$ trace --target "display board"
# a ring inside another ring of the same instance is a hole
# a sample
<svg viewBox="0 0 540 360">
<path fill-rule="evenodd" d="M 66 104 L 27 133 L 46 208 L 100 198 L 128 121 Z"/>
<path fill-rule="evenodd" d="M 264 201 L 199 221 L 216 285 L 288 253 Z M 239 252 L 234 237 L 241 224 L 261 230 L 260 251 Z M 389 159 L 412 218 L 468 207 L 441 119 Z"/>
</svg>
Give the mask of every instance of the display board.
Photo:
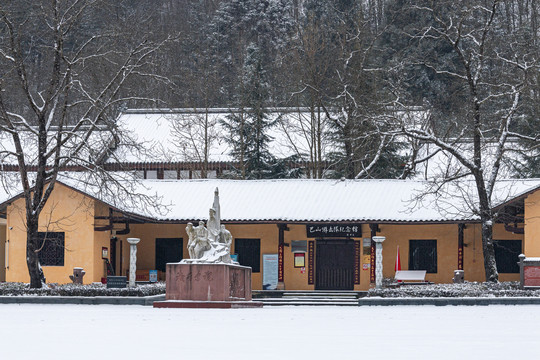
<svg viewBox="0 0 540 360">
<path fill-rule="evenodd" d="M 278 283 L 278 254 L 263 254 L 263 290 L 276 290 Z"/>
</svg>

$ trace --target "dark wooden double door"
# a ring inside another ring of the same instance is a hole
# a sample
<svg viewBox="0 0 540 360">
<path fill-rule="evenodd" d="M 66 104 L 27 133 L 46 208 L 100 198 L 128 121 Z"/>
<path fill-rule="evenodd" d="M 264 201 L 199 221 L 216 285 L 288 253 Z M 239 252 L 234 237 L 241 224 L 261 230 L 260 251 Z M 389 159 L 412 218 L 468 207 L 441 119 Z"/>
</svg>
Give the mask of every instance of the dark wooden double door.
<svg viewBox="0 0 540 360">
<path fill-rule="evenodd" d="M 155 269 L 164 272 L 166 271 L 166 264 L 171 263 L 178 262 L 183 259 L 183 242 L 182 238 L 156 238 L 155 249 Z"/>
<path fill-rule="evenodd" d="M 354 290 L 354 241 L 346 239 L 331 239 L 320 240 L 316 240 L 316 259 L 315 290 Z"/>
</svg>

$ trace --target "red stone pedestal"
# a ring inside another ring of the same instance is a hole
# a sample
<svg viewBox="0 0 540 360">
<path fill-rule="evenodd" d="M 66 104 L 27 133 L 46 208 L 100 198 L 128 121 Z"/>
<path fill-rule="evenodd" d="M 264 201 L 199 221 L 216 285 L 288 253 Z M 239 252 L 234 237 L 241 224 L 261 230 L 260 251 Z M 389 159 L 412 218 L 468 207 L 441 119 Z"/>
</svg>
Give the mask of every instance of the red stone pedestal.
<svg viewBox="0 0 540 360">
<path fill-rule="evenodd" d="M 239 265 L 225 264 L 183 263 L 168 263 L 166 274 L 166 302 L 154 302 L 154 307 L 220 308 L 260 307 L 263 303 L 252 302 L 251 275 L 251 268 Z"/>
<path fill-rule="evenodd" d="M 187 301 L 167 300 L 169 301 L 154 302 L 153 307 L 156 308 L 216 308 L 220 309 L 235 308 L 259 308 L 263 306 L 262 302 L 248 301 L 217 301 L 213 302 L 203 301 Z"/>
</svg>

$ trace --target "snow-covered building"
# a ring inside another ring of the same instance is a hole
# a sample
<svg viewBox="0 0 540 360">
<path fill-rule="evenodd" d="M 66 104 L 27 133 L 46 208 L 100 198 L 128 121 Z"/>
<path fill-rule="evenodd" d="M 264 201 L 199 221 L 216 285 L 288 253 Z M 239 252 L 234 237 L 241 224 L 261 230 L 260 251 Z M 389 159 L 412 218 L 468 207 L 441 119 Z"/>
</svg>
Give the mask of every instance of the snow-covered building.
<svg viewBox="0 0 540 360">
<path fill-rule="evenodd" d="M 462 184 L 459 196 L 450 189 L 443 193 L 428 193 L 429 183 L 410 180 L 276 180 L 244 181 L 210 179 L 202 180 L 143 180 L 138 183 L 119 183 L 116 188 L 107 188 L 69 177 L 60 177 L 52 196 L 43 212 L 40 231 L 53 235 L 55 240 L 44 247 L 41 262 L 48 282 L 67 283 L 74 267 L 83 267 L 86 272 L 84 282 L 99 281 L 107 275 L 105 263 L 111 273 L 127 275 L 129 264 L 127 237 L 139 237 L 137 267 L 142 280 L 147 278 L 149 270 L 164 271 L 166 262 L 175 262 L 187 256 L 186 223 L 207 219 L 215 188 L 220 190 L 222 220 L 234 237 L 232 252 L 238 255 L 239 263 L 253 267 L 253 289 L 273 289 L 279 285 L 289 290 L 313 290 L 332 289 L 365 290 L 374 282 L 375 257 L 371 239 L 374 235 L 387 237 L 383 247 L 384 277 L 394 277 L 394 262 L 399 248 L 403 269 L 427 269 L 427 280 L 435 282 L 450 282 L 455 269 L 463 269 L 467 280 L 480 281 L 484 280 L 483 259 L 479 219 L 469 205 L 473 199 L 462 196 L 467 186 Z M 495 194 L 495 205 L 501 216 L 493 229 L 501 280 L 515 280 L 519 278 L 515 265 L 518 253 L 524 252 L 528 256 L 540 256 L 540 179 L 499 181 Z M 24 201 L 20 194 L 0 199 L 0 213 L 6 218 L 4 247 L 7 255 L 3 257 L 6 281 L 29 281 L 26 266 L 26 234 L 23 221 Z"/>
<path fill-rule="evenodd" d="M 239 164 L 231 155 L 232 148 L 228 140 L 230 135 L 223 125 L 231 115 L 240 116 L 240 109 L 220 108 L 196 109 L 129 109 L 120 114 L 117 120 L 119 132 L 125 135 L 109 150 L 105 163 L 106 169 L 120 171 L 135 170 L 140 178 L 155 179 L 189 179 L 226 177 L 232 168 L 239 168 Z M 314 141 L 313 115 L 306 108 L 269 108 L 267 114 L 268 120 L 275 123 L 268 134 L 270 139 L 269 149 L 273 156 L 279 159 L 297 158 L 291 166 L 309 168 L 315 157 L 316 152 L 321 151 L 321 158 L 326 160 L 328 154 L 336 149 L 328 137 L 328 120 L 322 119 L 324 136 Z M 324 162 L 324 168 L 330 168 L 330 163 Z M 201 175 L 205 170 L 207 175 Z"/>
<path fill-rule="evenodd" d="M 44 247 L 41 261 L 47 281 L 67 283 L 74 267 L 82 267 L 86 270 L 85 282 L 100 281 L 107 273 L 126 274 L 128 266 L 127 237 L 140 237 L 138 267 L 142 278 L 147 278 L 149 270 L 164 271 L 166 262 L 177 261 L 187 255 L 186 223 L 206 220 L 214 189 L 219 187 L 222 200 L 222 218 L 234 237 L 233 250 L 240 262 L 253 267 L 253 285 L 255 289 L 274 288 L 276 282 L 288 289 L 310 290 L 317 289 L 368 289 L 373 282 L 375 262 L 372 236 L 386 236 L 383 254 L 384 275 L 392 278 L 398 245 L 404 269 L 424 269 L 428 271 L 427 281 L 450 282 L 455 269 L 465 270 L 467 280 L 484 280 L 480 223 L 475 211 L 474 185 L 466 180 L 441 189 L 421 180 L 283 180 L 249 181 L 219 180 L 235 165 L 221 124 L 235 109 L 177 109 L 169 111 L 127 110 L 116 121 L 116 130 L 98 129 L 87 139 L 78 164 L 64 170 L 70 170 L 61 176 L 40 220 L 41 232 L 54 235 L 54 241 Z M 540 196 L 540 179 L 498 181 L 493 204 L 500 215 L 493 230 L 501 280 L 517 280 L 516 255 L 522 251 L 528 256 L 540 256 Z M 24 204 L 18 189 L 0 187 L 0 281 L 28 281 L 24 224 Z M 273 109 L 269 114 L 277 122 L 271 135 L 273 156 L 284 158 L 299 154 L 308 164 L 317 146 L 323 157 L 336 150 L 329 139 L 321 137 L 321 146 L 315 145 L 309 127 L 312 115 L 304 109 Z M 432 178 L 459 168 L 445 153 L 439 152 L 417 170 L 417 178 Z M 3 171 L 11 170 L 15 176 L 18 164 L 13 159 L 13 145 L 7 134 L 0 134 L 0 163 Z M 113 177 L 136 178 L 140 181 L 123 180 L 107 182 L 84 172 L 86 159 L 97 160 Z M 36 144 L 24 136 L 26 164 L 35 164 Z M 430 153 L 430 148 L 426 146 L 419 151 L 420 157 Z M 75 144 L 65 146 L 66 155 Z M 206 142 L 206 156 L 200 152 Z M 203 174 L 203 163 L 208 174 Z"/>
<path fill-rule="evenodd" d="M 240 116 L 241 110 L 232 108 L 213 108 L 209 109 L 191 108 L 177 109 L 127 109 L 119 115 L 114 123 L 96 128 L 88 139 L 80 139 L 86 136 L 85 129 L 78 129 L 71 142 L 63 145 L 64 152 L 68 154 L 82 142 L 83 150 L 63 171 L 83 171 L 97 163 L 110 171 L 134 171 L 139 178 L 158 179 L 188 179 L 225 177 L 234 168 L 239 168 L 238 162 L 230 155 L 232 148 L 228 140 L 230 135 L 223 125 L 231 115 Z M 267 114 L 268 120 L 275 123 L 268 134 L 271 140 L 269 146 L 271 154 L 278 159 L 290 159 L 290 166 L 310 170 L 316 161 L 325 171 L 333 166 L 327 160 L 329 153 L 337 150 L 336 145 L 331 142 L 328 135 L 329 125 L 325 115 L 314 114 L 304 108 L 269 108 Z M 10 133 L 0 132 L 0 166 L 3 171 L 18 171 L 15 146 Z M 37 162 L 37 138 L 34 133 L 22 128 L 19 132 L 24 150 L 26 164 L 31 167 Z M 321 116 L 321 136 L 315 139 L 314 116 Z M 50 130 L 51 138 L 50 145 L 54 145 L 57 130 L 53 126 Z M 71 135 L 72 130 L 68 126 L 63 132 L 64 136 Z"/>
</svg>

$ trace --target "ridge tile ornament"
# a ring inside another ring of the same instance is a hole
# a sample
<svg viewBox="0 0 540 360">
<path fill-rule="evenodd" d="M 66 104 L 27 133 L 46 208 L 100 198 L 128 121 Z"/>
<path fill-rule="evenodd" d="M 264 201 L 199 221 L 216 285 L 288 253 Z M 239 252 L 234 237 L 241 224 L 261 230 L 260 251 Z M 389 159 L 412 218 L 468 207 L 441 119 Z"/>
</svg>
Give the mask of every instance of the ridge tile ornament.
<svg viewBox="0 0 540 360">
<path fill-rule="evenodd" d="M 185 259 L 177 263 L 167 263 L 166 268 L 166 301 L 154 302 L 154 307 L 161 308 L 227 308 L 262 307 L 262 302 L 252 302 L 251 268 L 239 264 L 231 259 L 230 252 L 233 237 L 221 222 L 221 211 L 219 201 L 219 192 L 216 187 L 213 204 L 209 211 L 209 217 L 206 227 L 203 221 L 199 221 L 198 226 L 188 223 L 186 229 L 189 238 L 187 246 L 190 259 Z"/>
</svg>

